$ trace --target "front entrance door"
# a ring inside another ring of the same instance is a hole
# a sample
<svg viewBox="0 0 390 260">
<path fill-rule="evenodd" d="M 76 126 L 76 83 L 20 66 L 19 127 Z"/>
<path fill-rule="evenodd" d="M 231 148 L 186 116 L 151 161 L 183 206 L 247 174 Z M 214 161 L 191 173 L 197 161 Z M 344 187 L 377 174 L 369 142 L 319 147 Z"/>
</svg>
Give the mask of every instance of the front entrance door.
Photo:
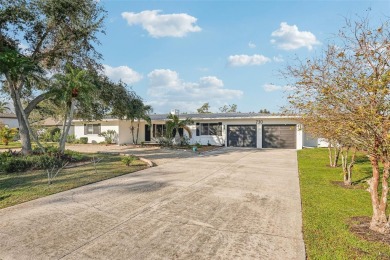
<svg viewBox="0 0 390 260">
<path fill-rule="evenodd" d="M 146 142 L 151 141 L 151 135 L 150 126 L 146 124 L 145 127 L 145 140 Z"/>
</svg>

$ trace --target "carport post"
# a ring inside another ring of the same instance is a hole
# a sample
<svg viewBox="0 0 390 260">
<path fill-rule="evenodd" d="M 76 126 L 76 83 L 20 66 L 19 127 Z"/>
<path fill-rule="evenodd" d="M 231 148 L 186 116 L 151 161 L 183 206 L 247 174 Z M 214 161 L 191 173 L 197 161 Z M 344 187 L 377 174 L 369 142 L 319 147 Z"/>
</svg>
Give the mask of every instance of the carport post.
<svg viewBox="0 0 390 260">
<path fill-rule="evenodd" d="M 258 148 L 262 148 L 262 130 L 263 120 L 256 120 L 257 132 L 257 138 L 256 147 Z"/>
</svg>

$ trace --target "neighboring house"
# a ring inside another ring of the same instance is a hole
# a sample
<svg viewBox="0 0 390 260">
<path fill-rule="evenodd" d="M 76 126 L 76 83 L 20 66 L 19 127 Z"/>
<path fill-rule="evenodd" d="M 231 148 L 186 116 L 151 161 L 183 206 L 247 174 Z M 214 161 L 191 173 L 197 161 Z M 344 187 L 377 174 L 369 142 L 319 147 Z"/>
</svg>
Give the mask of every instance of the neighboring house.
<svg viewBox="0 0 390 260">
<path fill-rule="evenodd" d="M 33 124 L 41 126 L 45 129 L 52 128 L 56 127 L 62 130 L 63 126 L 63 122 L 60 120 L 52 118 L 48 118 L 43 120 L 35 123 Z M 74 124 L 72 121 L 72 123 L 69 130 L 69 135 L 74 134 Z"/>
<path fill-rule="evenodd" d="M 317 147 L 317 138 L 313 138 L 303 132 L 303 126 L 299 123 L 296 117 L 277 115 L 253 113 L 211 113 L 209 114 L 181 114 L 179 119 L 184 119 L 188 117 L 193 118 L 194 124 L 189 126 L 192 132 L 191 143 L 195 143 L 239 147 L 276 148 L 301 149 L 304 147 Z M 88 142 L 100 142 L 104 141 L 104 137 L 97 136 L 99 133 L 109 130 L 114 130 L 118 133 L 117 143 L 120 145 L 132 143 L 132 138 L 131 123 L 129 120 L 105 119 L 105 120 L 93 122 L 85 122 L 78 120 L 74 120 L 74 132 L 77 138 L 84 137 L 88 137 Z M 138 143 L 143 142 L 156 142 L 160 137 L 164 136 L 166 129 L 167 114 L 150 115 L 151 119 L 150 127 L 145 121 L 141 121 L 140 125 Z M 137 122 L 134 122 L 134 126 L 136 131 Z M 184 136 L 188 135 L 184 130 Z M 181 135 L 183 131 L 179 131 Z"/>
<path fill-rule="evenodd" d="M 4 125 L 9 127 L 10 128 L 18 128 L 19 126 L 17 118 L 15 114 L 9 113 L 0 113 L 0 122 L 4 124 Z"/>
</svg>

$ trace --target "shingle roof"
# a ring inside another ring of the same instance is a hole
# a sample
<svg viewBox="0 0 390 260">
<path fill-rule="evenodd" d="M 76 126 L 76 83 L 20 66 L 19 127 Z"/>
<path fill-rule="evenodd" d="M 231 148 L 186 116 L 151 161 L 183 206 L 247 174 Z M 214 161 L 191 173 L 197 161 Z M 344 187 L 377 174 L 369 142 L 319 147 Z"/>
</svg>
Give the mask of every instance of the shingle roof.
<svg viewBox="0 0 390 260">
<path fill-rule="evenodd" d="M 16 115 L 17 114 L 9 113 L 0 113 L 0 118 L 17 118 Z"/>
<path fill-rule="evenodd" d="M 197 119 L 222 119 L 243 118 L 264 118 L 269 117 L 282 116 L 279 114 L 273 114 L 253 113 L 205 113 L 201 114 L 179 114 L 179 118 L 182 119 L 188 118 L 188 117 L 196 120 Z M 153 114 L 149 117 L 153 120 L 163 120 L 167 119 L 168 114 Z"/>
</svg>

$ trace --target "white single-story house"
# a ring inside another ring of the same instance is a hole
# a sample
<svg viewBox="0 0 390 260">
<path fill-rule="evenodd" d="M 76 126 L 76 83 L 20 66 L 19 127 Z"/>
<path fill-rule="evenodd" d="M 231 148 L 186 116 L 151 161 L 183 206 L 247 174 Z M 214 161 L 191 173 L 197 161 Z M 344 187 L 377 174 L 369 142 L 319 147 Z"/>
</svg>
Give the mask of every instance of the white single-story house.
<svg viewBox="0 0 390 260">
<path fill-rule="evenodd" d="M 317 138 L 312 138 L 304 132 L 304 127 L 299 122 L 296 117 L 270 114 L 248 113 L 208 113 L 206 114 L 179 114 L 180 119 L 190 118 L 194 121 L 194 125 L 189 125 L 192 135 L 190 142 L 191 144 L 198 143 L 205 145 L 209 144 L 214 145 L 242 147 L 273 148 L 301 149 L 304 147 L 317 147 Z M 119 145 L 133 144 L 132 131 L 132 126 L 130 120 L 121 120 L 110 118 L 94 122 L 87 122 L 79 120 L 74 120 L 74 131 L 76 138 L 87 137 L 89 143 L 98 143 L 104 141 L 104 137 L 98 135 L 101 133 L 108 130 L 115 130 L 117 134 L 115 142 Z M 165 122 L 167 121 L 167 114 L 155 114 L 150 116 L 152 125 L 148 125 L 145 121 L 141 120 L 139 126 L 138 143 L 145 142 L 157 142 L 159 138 L 163 136 L 166 130 Z M 138 122 L 133 123 L 134 134 L 136 134 Z M 181 129 L 180 134 L 188 137 L 187 133 Z"/>
<path fill-rule="evenodd" d="M 43 129 L 54 128 L 54 127 L 62 129 L 63 127 L 63 121 L 50 117 L 35 123 L 35 124 L 43 127 Z M 74 125 L 72 121 L 70 128 L 69 129 L 69 133 L 67 134 L 71 135 L 74 134 Z"/>
</svg>

